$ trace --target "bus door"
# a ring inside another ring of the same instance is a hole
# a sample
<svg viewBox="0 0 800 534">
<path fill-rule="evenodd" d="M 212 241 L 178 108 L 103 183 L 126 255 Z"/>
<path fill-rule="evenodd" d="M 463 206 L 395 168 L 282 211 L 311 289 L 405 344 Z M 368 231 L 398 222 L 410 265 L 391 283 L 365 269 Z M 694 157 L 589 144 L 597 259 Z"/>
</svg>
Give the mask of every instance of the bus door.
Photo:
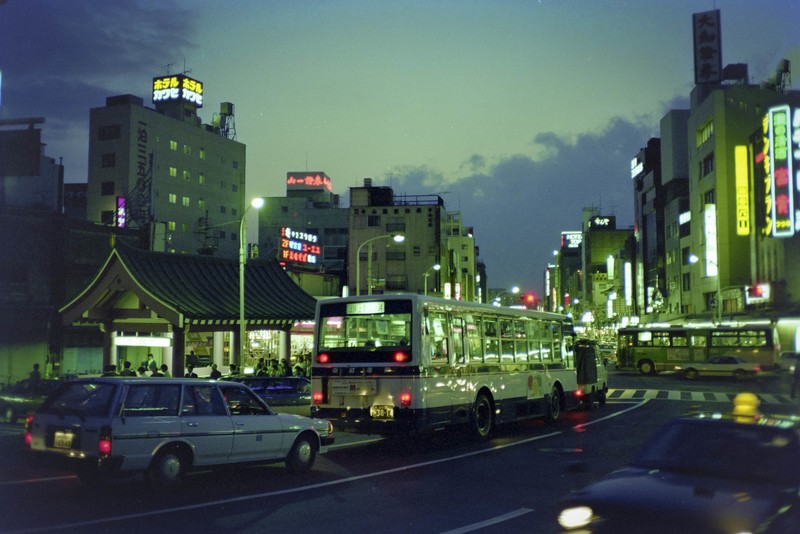
<svg viewBox="0 0 800 534">
<path fill-rule="evenodd" d="M 451 399 L 451 381 L 453 374 L 451 366 L 452 354 L 452 343 L 450 333 L 450 327 L 447 314 L 443 311 L 426 309 L 424 317 L 423 338 L 423 355 L 424 359 L 423 363 L 427 368 L 425 387 L 420 389 L 420 393 L 425 395 L 423 401 L 426 418 L 433 423 L 440 421 L 451 422 L 453 409 Z"/>
<path fill-rule="evenodd" d="M 701 362 L 706 360 L 709 356 L 707 343 L 708 343 L 708 333 L 704 331 L 702 332 L 690 332 L 688 336 L 691 358 L 691 362 Z"/>
<path fill-rule="evenodd" d="M 463 317 L 451 317 L 452 347 L 453 345 L 451 366 L 452 370 L 451 387 L 451 402 L 454 408 L 463 407 L 472 402 L 472 394 L 470 383 L 468 360 L 468 339 L 467 326 Z"/>
</svg>

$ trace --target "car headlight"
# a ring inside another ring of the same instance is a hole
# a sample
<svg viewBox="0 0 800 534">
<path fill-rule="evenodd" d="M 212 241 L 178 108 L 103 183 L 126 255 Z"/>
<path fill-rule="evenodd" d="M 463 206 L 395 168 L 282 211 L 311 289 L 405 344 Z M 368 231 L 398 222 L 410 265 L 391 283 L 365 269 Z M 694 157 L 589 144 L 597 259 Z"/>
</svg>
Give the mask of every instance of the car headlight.
<svg viewBox="0 0 800 534">
<path fill-rule="evenodd" d="M 593 512 L 591 508 L 587 506 L 577 506 L 566 508 L 560 512 L 558 519 L 558 523 L 565 529 L 571 529 L 583 527 L 590 524 L 593 516 Z"/>
</svg>

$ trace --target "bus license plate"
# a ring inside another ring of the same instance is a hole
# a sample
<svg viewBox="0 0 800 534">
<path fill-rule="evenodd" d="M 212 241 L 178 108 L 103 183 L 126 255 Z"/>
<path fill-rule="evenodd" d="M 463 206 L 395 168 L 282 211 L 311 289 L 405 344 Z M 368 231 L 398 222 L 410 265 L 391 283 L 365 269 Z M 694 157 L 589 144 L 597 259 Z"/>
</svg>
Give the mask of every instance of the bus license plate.
<svg viewBox="0 0 800 534">
<path fill-rule="evenodd" d="M 57 448 L 68 449 L 72 447 L 72 443 L 74 438 L 74 434 L 70 432 L 64 432 L 56 431 L 54 435 L 54 447 Z"/>
<path fill-rule="evenodd" d="M 370 414 L 371 418 L 376 419 L 393 419 L 394 412 L 394 408 L 391 406 L 370 406 Z"/>
</svg>

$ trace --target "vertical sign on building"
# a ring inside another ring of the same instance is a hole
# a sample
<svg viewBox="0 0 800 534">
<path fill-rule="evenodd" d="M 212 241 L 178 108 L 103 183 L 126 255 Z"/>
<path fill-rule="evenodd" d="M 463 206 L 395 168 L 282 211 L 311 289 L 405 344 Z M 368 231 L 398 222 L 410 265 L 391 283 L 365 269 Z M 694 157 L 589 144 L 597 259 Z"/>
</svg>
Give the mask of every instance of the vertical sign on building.
<svg viewBox="0 0 800 534">
<path fill-rule="evenodd" d="M 747 147 L 743 145 L 739 145 L 734 148 L 735 170 L 735 188 L 736 210 L 736 221 L 737 235 L 746 236 L 750 234 L 749 176 L 748 169 L 749 168 L 748 159 Z"/>
<path fill-rule="evenodd" d="M 127 228 L 127 210 L 126 199 L 122 196 L 118 196 L 116 202 L 116 209 L 115 226 L 119 228 Z"/>
<path fill-rule="evenodd" d="M 794 192 L 792 163 L 790 109 L 788 105 L 772 107 L 768 112 L 768 136 L 769 140 L 768 151 L 769 169 L 771 196 L 771 204 L 772 236 L 785 238 L 793 236 L 795 231 Z"/>
<path fill-rule="evenodd" d="M 706 12 L 693 14 L 694 59 L 695 73 L 695 84 L 719 83 L 721 79 L 722 67 L 720 10 L 714 10 Z"/>
<path fill-rule="evenodd" d="M 709 277 L 718 275 L 717 238 L 716 204 L 705 204 L 704 211 L 704 222 L 705 244 L 704 252 L 705 264 L 705 274 Z"/>
</svg>

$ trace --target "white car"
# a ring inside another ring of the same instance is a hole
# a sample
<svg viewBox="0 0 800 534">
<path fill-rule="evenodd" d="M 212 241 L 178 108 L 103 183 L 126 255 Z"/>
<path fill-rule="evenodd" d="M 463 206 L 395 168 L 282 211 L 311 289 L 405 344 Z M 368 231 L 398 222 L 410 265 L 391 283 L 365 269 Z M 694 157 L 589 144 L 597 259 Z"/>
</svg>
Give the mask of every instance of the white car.
<svg viewBox="0 0 800 534">
<path fill-rule="evenodd" d="M 676 371 L 688 379 L 694 379 L 701 376 L 713 377 L 720 376 L 732 376 L 736 378 L 744 378 L 757 376 L 762 373 L 760 366 L 756 363 L 746 361 L 739 357 L 722 355 L 724 356 L 715 356 L 710 358 L 704 362 L 694 362 L 675 367 Z"/>
<path fill-rule="evenodd" d="M 27 423 L 25 440 L 34 455 L 58 457 L 85 482 L 97 482 L 110 475 L 143 473 L 153 488 L 164 488 L 178 485 L 189 468 L 233 463 L 283 461 L 292 471 L 302 472 L 311 469 L 317 454 L 334 441 L 333 425 L 328 421 L 273 412 L 265 402 L 242 383 L 196 379 L 99 377 L 67 381 L 47 399 Z"/>
</svg>

